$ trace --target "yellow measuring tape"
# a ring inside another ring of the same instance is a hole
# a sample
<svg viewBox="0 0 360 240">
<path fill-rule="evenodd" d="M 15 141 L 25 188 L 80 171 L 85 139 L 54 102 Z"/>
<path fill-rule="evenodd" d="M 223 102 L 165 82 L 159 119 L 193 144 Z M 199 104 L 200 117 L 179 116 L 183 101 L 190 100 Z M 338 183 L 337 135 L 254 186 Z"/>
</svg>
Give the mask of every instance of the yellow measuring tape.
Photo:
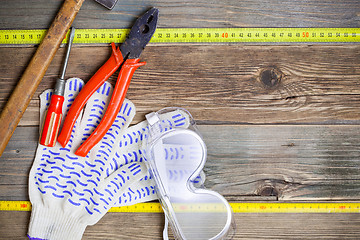
<svg viewBox="0 0 360 240">
<path fill-rule="evenodd" d="M 153 43 L 199 43 L 203 42 L 212 43 L 280 43 L 352 43 L 360 42 L 360 28 L 158 28 L 151 41 Z M 130 29 L 77 29 L 74 43 L 81 43 L 85 44 L 100 43 L 123 42 Z M 46 30 L 0 30 L 0 44 L 39 44 L 45 35 Z M 63 43 L 68 42 L 65 38 Z"/>
<path fill-rule="evenodd" d="M 312 203 L 282 203 L 260 202 L 243 202 L 239 203 L 229 203 L 234 213 L 360 213 L 360 202 L 348 202 L 336 203 L 332 202 Z M 129 206 L 119 207 L 114 207 L 109 210 L 109 212 L 129 212 L 152 213 L 159 213 L 163 212 L 160 203 L 152 203 L 141 203 Z M 0 201 L 0 211 L 31 211 L 31 203 L 28 201 Z M 190 206 L 186 206 L 187 211 L 214 211 L 211 206 L 204 205 L 202 206 Z"/>
</svg>

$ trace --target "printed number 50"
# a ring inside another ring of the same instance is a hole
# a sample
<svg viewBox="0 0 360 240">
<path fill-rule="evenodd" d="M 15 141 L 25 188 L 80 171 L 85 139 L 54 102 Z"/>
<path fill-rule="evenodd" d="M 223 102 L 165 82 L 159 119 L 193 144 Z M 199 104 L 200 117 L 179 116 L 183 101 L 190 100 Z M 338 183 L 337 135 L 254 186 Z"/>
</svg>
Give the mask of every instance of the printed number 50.
<svg viewBox="0 0 360 240">
<path fill-rule="evenodd" d="M 303 32 L 302 35 L 302 37 L 309 37 L 309 32 Z"/>
</svg>

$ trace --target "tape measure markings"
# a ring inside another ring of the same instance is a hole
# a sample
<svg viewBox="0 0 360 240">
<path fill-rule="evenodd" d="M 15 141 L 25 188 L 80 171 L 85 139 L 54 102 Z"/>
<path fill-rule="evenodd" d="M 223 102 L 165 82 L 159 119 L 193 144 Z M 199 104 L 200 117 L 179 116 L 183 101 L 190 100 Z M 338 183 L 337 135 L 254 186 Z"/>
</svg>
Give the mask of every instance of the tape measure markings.
<svg viewBox="0 0 360 240">
<path fill-rule="evenodd" d="M 360 213 L 360 202 L 333 202 L 311 203 L 281 203 L 259 202 L 242 202 L 240 203 L 230 203 L 234 213 Z M 109 212 L 127 212 L 150 213 L 159 213 L 163 212 L 160 203 L 139 203 L 134 205 L 119 207 L 114 207 L 109 210 Z M 0 201 L 0 211 L 31 211 L 31 203 L 28 201 Z M 218 211 L 218 208 L 206 205 L 194 206 L 195 212 Z M 187 206 L 182 208 L 186 210 L 186 211 L 191 210 L 188 203 Z"/>
<path fill-rule="evenodd" d="M 353 43 L 360 42 L 360 28 L 158 28 L 150 42 L 155 43 L 212 43 L 210 42 L 219 43 L 234 42 L 243 43 L 303 43 L 323 43 L 327 42 L 338 43 L 352 42 Z M 108 43 L 115 42 L 120 43 L 124 41 L 130 29 L 77 29 L 74 43 L 92 44 L 93 43 Z M 39 44 L 46 34 L 46 30 L 0 30 L 0 44 Z M 67 42 L 68 33 L 63 42 Z"/>
</svg>

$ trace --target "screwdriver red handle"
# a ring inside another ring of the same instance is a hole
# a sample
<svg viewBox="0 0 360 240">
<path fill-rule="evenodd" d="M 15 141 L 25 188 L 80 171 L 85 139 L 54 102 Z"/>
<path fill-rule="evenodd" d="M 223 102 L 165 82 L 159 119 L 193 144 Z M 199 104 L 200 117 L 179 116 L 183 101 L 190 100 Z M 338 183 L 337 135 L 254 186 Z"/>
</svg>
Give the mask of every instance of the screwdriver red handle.
<svg viewBox="0 0 360 240">
<path fill-rule="evenodd" d="M 64 100 L 64 97 L 59 95 L 52 95 L 50 105 L 47 111 L 41 135 L 40 144 L 50 147 L 54 147 L 56 143 L 58 133 L 62 116 L 62 108 Z"/>
<path fill-rule="evenodd" d="M 40 140 L 40 144 L 49 147 L 54 147 L 56 143 L 58 133 L 62 117 L 62 107 L 64 100 L 65 81 L 64 79 L 70 53 L 72 43 L 74 39 L 75 33 L 75 29 L 73 26 L 70 31 L 68 44 L 64 63 L 63 65 L 61 77 L 57 80 L 54 93 L 51 97 L 50 104 L 46 114 Z"/>
</svg>

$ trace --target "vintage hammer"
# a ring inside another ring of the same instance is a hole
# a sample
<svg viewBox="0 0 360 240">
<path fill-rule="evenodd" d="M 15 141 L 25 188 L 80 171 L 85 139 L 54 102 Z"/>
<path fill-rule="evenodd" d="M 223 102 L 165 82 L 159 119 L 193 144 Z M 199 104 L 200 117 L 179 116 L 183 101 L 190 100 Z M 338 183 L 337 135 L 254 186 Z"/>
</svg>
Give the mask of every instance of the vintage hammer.
<svg viewBox="0 0 360 240">
<path fill-rule="evenodd" d="M 2 125 L 0 129 L 0 156 L 1 156 L 27 107 L 44 75 L 56 53 L 59 47 L 77 14 L 84 0 L 65 0 L 60 10 L 52 23 L 43 40 L 37 49 L 35 53 L 21 78 L 0 115 L 0 121 Z M 107 8 L 112 9 L 117 0 L 95 0 Z"/>
</svg>

